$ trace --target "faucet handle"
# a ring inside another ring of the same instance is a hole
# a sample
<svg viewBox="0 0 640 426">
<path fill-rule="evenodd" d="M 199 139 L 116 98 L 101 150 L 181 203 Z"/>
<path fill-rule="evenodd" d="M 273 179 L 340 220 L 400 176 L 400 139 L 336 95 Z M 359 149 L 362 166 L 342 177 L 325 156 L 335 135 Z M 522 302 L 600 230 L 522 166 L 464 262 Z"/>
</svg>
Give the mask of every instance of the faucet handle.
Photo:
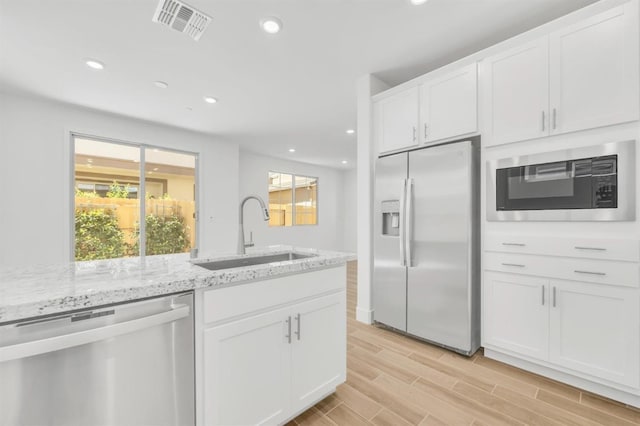
<svg viewBox="0 0 640 426">
<path fill-rule="evenodd" d="M 247 247 L 254 247 L 255 244 L 254 244 L 253 240 L 252 231 L 250 231 L 250 237 L 249 242 L 245 242 L 244 245 L 245 249 Z"/>
</svg>

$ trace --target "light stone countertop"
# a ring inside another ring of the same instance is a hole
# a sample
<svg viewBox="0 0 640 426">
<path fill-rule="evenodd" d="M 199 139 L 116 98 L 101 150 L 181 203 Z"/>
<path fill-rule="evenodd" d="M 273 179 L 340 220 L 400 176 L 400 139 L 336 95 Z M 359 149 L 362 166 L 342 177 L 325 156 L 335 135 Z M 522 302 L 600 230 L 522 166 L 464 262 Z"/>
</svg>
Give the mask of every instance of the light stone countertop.
<svg viewBox="0 0 640 426">
<path fill-rule="evenodd" d="M 301 259 L 213 271 L 192 264 L 188 254 L 148 256 L 142 260 L 138 257 L 106 260 L 75 262 L 64 264 L 0 269 L 0 325 L 24 319 L 151 297 L 184 291 L 237 284 L 291 274 L 297 274 L 329 267 L 336 267 L 356 258 L 355 254 L 284 246 L 274 246 L 264 249 L 251 250 L 245 257 L 251 257 L 263 254 L 274 254 L 292 251 L 299 253 L 314 254 L 318 256 Z M 238 255 L 227 256 L 201 257 L 195 261 L 225 260 L 244 257 Z"/>
</svg>

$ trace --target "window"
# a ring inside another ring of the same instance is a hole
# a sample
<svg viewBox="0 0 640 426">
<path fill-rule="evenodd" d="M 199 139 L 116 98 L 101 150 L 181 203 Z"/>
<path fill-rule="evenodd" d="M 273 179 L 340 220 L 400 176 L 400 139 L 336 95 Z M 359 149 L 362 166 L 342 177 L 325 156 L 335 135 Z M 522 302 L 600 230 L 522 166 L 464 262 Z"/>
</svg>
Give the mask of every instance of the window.
<svg viewBox="0 0 640 426">
<path fill-rule="evenodd" d="M 314 177 L 303 176 L 276 172 L 269 172 L 269 207 L 270 215 L 269 226 L 317 225 L 317 193 L 318 179 Z"/>
<path fill-rule="evenodd" d="M 120 143 L 78 136 L 74 136 L 74 211 L 75 233 L 74 260 L 90 260 L 186 252 L 196 245 L 196 155 L 146 146 Z"/>
</svg>

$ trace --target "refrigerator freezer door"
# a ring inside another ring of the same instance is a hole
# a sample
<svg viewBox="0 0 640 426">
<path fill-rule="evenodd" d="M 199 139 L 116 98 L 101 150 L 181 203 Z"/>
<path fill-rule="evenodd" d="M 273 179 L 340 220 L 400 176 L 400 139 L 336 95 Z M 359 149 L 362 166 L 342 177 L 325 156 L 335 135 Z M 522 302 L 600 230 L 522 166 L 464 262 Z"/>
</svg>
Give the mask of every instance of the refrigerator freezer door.
<svg viewBox="0 0 640 426">
<path fill-rule="evenodd" d="M 471 192 L 472 154 L 472 142 L 460 142 L 411 152 L 409 156 L 409 176 L 414 181 L 412 209 L 406 213 L 414 235 L 408 235 L 412 256 L 408 273 L 407 298 L 407 333 L 465 352 L 471 350 L 471 284 L 470 280 L 471 260 L 472 196 Z"/>
<path fill-rule="evenodd" d="M 374 311 L 374 320 L 395 328 L 406 331 L 406 271 L 404 255 L 405 219 L 404 214 L 404 188 L 406 184 L 407 172 L 407 152 L 378 159 L 376 163 L 376 172 L 374 207 L 374 229 L 373 233 L 374 253 L 373 293 Z M 396 220 L 400 223 L 397 233 L 393 225 Z M 398 219 L 392 218 L 396 210 Z M 384 224 L 392 223 L 390 227 Z"/>
</svg>

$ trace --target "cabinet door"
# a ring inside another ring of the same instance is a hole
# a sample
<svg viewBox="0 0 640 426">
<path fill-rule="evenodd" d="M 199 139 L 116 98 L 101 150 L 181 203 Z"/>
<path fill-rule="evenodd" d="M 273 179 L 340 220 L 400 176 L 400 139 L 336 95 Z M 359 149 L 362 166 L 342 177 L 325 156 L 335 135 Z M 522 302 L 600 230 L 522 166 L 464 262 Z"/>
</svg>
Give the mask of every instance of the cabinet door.
<svg viewBox="0 0 640 426">
<path fill-rule="evenodd" d="M 570 281 L 555 281 L 551 282 L 550 335 L 550 361 L 562 366 L 621 384 L 637 387 L 639 383 L 639 353 L 640 319 L 639 310 L 640 298 L 637 289 L 627 289 Z"/>
<path fill-rule="evenodd" d="M 548 135 L 548 106 L 549 102 L 548 53 L 548 37 L 544 37 L 538 40 L 518 47 L 486 59 L 482 67 L 486 70 L 487 98 L 487 132 L 489 137 L 487 141 L 489 145 L 494 145 L 540 137 Z"/>
<path fill-rule="evenodd" d="M 639 115 L 638 69 L 638 16 L 637 3 L 630 2 L 572 26 L 550 34 L 551 110 L 551 133 L 561 133 L 607 125 L 627 121 L 637 120 Z"/>
<path fill-rule="evenodd" d="M 415 87 L 379 101 L 374 106 L 374 116 L 376 133 L 378 148 L 378 152 L 381 153 L 413 147 L 418 145 L 417 133 L 418 119 L 418 88 Z"/>
<path fill-rule="evenodd" d="M 420 93 L 420 111 L 421 117 L 420 138 L 423 143 L 429 143 L 448 138 L 476 132 L 477 128 L 477 65 L 474 63 L 468 66 L 422 85 Z"/>
<path fill-rule="evenodd" d="M 287 337 L 290 309 L 286 308 L 204 330 L 204 413 L 206 425 L 241 425 L 274 424 L 284 421 L 290 413 L 290 363 L 291 347 Z"/>
<path fill-rule="evenodd" d="M 548 280 L 540 278 L 514 274 L 490 272 L 485 272 L 483 289 L 484 295 L 483 305 L 484 335 L 485 344 L 505 349 L 535 358 L 545 360 L 548 354 Z"/>
<path fill-rule="evenodd" d="M 293 329 L 292 362 L 292 395 L 293 413 L 304 409 L 335 389 L 337 385 L 346 381 L 346 292 L 335 294 L 305 302 L 292 307 Z"/>
</svg>

